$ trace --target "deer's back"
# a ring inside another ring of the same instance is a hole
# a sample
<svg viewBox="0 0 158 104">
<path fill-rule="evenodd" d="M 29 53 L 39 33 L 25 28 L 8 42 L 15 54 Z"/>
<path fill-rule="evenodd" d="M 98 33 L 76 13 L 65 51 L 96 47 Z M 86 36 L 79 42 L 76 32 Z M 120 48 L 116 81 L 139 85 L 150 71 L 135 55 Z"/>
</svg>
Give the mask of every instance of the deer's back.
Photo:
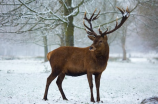
<svg viewBox="0 0 158 104">
<path fill-rule="evenodd" d="M 63 72 L 64 73 L 66 73 L 66 75 L 77 76 L 81 75 L 86 74 L 85 61 L 86 54 L 89 49 L 88 47 L 86 48 L 69 47 L 68 47 L 60 47 L 52 51 L 47 54 L 47 57 L 50 62 L 52 68 L 52 72 L 54 70 L 59 70 Z"/>
</svg>

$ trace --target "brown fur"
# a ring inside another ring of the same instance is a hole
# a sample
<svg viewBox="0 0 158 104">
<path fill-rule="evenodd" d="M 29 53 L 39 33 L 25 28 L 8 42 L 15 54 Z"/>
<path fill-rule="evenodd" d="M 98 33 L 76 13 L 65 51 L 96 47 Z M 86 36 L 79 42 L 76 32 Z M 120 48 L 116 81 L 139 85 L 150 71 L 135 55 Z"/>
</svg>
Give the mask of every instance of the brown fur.
<svg viewBox="0 0 158 104">
<path fill-rule="evenodd" d="M 50 51 L 47 55 L 47 58 L 49 61 L 51 53 Z"/>
<path fill-rule="evenodd" d="M 95 38 L 94 42 L 90 47 L 94 47 L 97 49 L 93 51 L 89 51 L 89 47 L 83 48 L 73 47 L 60 47 L 52 51 L 47 54 L 47 57 L 50 63 L 52 69 L 52 73 L 50 75 L 47 79 L 47 83 L 45 92 L 44 99 L 47 100 L 47 96 L 48 88 L 53 79 L 55 79 L 58 75 L 57 84 L 62 95 L 63 99 L 67 99 L 62 89 L 61 84 L 63 80 L 65 75 L 74 76 L 78 76 L 82 75 L 87 74 L 88 79 L 90 88 L 91 88 L 91 101 L 95 102 L 94 101 L 94 99 L 92 90 L 93 86 L 92 81 L 92 75 L 95 75 L 96 84 L 98 92 L 97 93 L 97 101 L 100 101 L 99 90 L 99 86 L 101 74 L 105 69 L 107 65 L 107 63 L 109 56 L 109 47 L 107 42 L 107 38 L 106 36 L 104 37 L 99 36 Z M 102 41 L 102 43 L 99 42 Z"/>
</svg>

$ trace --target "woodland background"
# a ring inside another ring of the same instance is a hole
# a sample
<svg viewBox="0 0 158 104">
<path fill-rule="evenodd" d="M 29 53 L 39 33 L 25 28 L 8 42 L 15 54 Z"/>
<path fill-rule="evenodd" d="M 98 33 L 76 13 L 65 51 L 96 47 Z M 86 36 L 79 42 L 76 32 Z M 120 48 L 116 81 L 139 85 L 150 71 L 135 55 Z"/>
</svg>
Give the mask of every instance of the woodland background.
<svg viewBox="0 0 158 104">
<path fill-rule="evenodd" d="M 121 19 L 122 15 L 116 7 L 124 8 L 128 7 L 131 12 L 130 16 L 123 26 L 119 29 L 111 34 L 108 35 L 108 42 L 110 46 L 110 54 L 116 54 L 121 57 L 125 61 L 128 57 L 132 57 L 135 54 L 144 54 L 141 56 L 146 56 L 147 53 L 157 54 L 158 52 L 158 1 L 157 0 L 0 0 L 0 56 L 7 57 L 29 56 L 40 57 L 45 57 L 43 61 L 47 61 L 46 54 L 50 51 L 60 46 L 69 46 L 86 47 L 91 45 L 93 43 L 87 37 L 83 24 L 83 20 L 84 12 L 86 11 L 89 17 L 97 7 L 97 12 L 101 10 L 99 17 L 93 24 L 96 32 L 98 32 L 98 27 L 101 26 L 101 30 L 105 31 L 107 27 L 110 29 L 114 29 L 116 17 L 118 21 Z"/>
</svg>

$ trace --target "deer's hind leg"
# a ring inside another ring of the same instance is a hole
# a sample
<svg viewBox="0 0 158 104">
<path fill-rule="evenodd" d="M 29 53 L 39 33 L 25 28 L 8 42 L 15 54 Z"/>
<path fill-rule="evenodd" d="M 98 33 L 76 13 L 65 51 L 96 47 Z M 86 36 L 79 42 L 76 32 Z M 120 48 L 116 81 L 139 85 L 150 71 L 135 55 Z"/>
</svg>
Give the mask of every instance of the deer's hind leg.
<svg viewBox="0 0 158 104">
<path fill-rule="evenodd" d="M 57 75 L 53 75 L 52 72 L 49 77 L 47 79 L 45 91 L 43 99 L 46 100 L 48 100 L 47 97 L 49 86 L 53 80 L 57 77 Z"/>
<path fill-rule="evenodd" d="M 47 79 L 45 91 L 43 99 L 46 100 L 48 100 L 47 97 L 49 86 L 54 79 L 60 74 L 61 70 L 52 70 L 52 72 L 48 78 Z"/>
<path fill-rule="evenodd" d="M 68 100 L 65 95 L 62 88 L 62 82 L 65 76 L 65 73 L 60 73 L 57 79 L 56 83 L 62 96 L 63 100 Z"/>
</svg>

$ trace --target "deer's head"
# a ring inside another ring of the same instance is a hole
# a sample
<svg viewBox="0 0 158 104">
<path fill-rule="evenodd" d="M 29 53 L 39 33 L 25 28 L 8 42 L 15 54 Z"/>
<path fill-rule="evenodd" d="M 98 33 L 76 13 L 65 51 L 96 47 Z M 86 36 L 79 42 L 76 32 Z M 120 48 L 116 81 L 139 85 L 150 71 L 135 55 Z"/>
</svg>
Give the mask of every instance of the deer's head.
<svg viewBox="0 0 158 104">
<path fill-rule="evenodd" d="M 89 39 L 93 41 L 93 43 L 90 47 L 89 50 L 91 51 L 100 50 L 107 45 L 108 45 L 107 40 L 107 34 L 109 34 L 113 32 L 122 26 L 125 21 L 126 21 L 129 16 L 129 12 L 130 13 L 128 8 L 128 6 L 126 10 L 122 9 L 121 9 L 117 7 L 122 14 L 123 15 L 122 18 L 121 23 L 120 21 L 119 25 L 116 18 L 116 24 L 115 28 L 109 31 L 108 32 L 108 27 L 107 30 L 104 32 L 103 33 L 100 29 L 100 26 L 98 30 L 100 31 L 99 32 L 100 35 L 98 35 L 94 32 L 91 21 L 93 21 L 97 19 L 98 19 L 98 14 L 99 16 L 100 10 L 96 16 L 94 16 L 94 14 L 96 10 L 95 10 L 89 19 L 87 18 L 86 13 L 85 11 L 84 18 L 90 25 L 90 27 L 87 26 L 83 20 L 84 27 L 85 26 L 88 30 L 88 31 L 85 29 L 88 35 Z"/>
</svg>

